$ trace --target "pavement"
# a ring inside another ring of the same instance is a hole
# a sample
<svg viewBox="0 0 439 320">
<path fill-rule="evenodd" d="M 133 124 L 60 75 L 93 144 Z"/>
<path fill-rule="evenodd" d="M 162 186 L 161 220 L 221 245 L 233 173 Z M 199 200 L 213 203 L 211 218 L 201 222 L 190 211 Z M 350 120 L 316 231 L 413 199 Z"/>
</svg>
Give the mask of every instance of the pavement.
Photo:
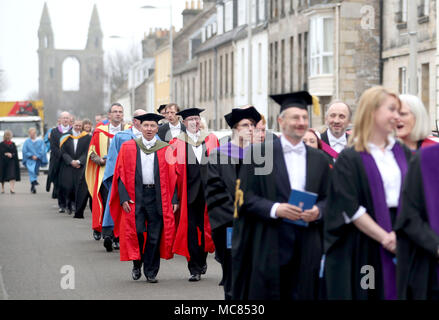
<svg viewBox="0 0 439 320">
<path fill-rule="evenodd" d="M 137 282 L 131 279 L 132 262 L 119 262 L 119 251 L 107 252 L 103 246 L 103 240 L 97 241 L 93 239 L 91 225 L 91 211 L 87 208 L 84 219 L 74 219 L 66 213 L 58 213 L 56 199 L 51 199 L 51 193 L 45 192 L 46 175 L 40 174 L 37 194 L 31 194 L 28 176 L 23 172 L 21 182 L 16 183 L 16 194 L 9 194 L 9 183 L 5 184 L 5 194 L 0 194 L 0 300 L 95 300 L 99 299 L 136 300 L 223 300 L 223 287 L 218 285 L 221 278 L 221 268 L 210 253 L 208 257 L 208 270 L 199 282 L 190 282 L 186 259 L 178 255 L 170 260 L 162 260 L 157 284 L 146 283 L 144 275 Z"/>
</svg>

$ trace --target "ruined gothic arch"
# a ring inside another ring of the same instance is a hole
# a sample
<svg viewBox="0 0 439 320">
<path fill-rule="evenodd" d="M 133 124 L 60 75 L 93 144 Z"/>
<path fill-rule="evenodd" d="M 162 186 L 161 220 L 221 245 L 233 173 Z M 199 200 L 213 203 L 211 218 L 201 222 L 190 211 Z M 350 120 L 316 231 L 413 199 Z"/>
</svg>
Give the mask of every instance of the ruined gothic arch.
<svg viewBox="0 0 439 320">
<path fill-rule="evenodd" d="M 62 83 L 62 91 L 80 91 L 81 85 L 81 61 L 75 56 L 68 56 L 64 58 L 61 64 L 62 68 L 62 77 L 61 75 Z"/>
</svg>

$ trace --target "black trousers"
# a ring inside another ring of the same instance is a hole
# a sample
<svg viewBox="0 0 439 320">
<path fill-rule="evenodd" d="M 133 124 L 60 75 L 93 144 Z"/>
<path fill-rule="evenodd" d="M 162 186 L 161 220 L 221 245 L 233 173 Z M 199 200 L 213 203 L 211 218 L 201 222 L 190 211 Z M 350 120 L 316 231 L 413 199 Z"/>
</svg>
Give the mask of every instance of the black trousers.
<svg viewBox="0 0 439 320">
<path fill-rule="evenodd" d="M 205 252 L 204 229 L 204 217 L 205 201 L 204 197 L 203 192 L 199 192 L 196 198 L 192 203 L 188 204 L 188 249 L 190 256 L 190 260 L 188 263 L 188 268 L 191 275 L 197 274 L 201 274 L 201 271 L 206 264 L 207 252 Z"/>
<path fill-rule="evenodd" d="M 87 200 L 92 197 L 90 197 L 85 178 L 85 170 L 83 169 L 78 180 L 75 193 L 75 217 L 78 218 L 83 218 L 84 216 L 84 211 L 86 207 L 87 203 Z"/>
<path fill-rule="evenodd" d="M 143 262 L 143 269 L 145 277 L 155 277 L 158 273 L 160 265 L 160 240 L 163 227 L 163 219 L 157 209 L 155 188 L 145 188 L 144 186 L 140 210 L 136 210 L 136 226 L 140 252 L 141 260 L 133 261 L 134 267 L 140 268 Z M 145 244 L 144 232 L 146 232 L 146 242 Z"/>
<path fill-rule="evenodd" d="M 280 241 L 279 249 L 280 255 L 280 300 L 299 300 L 298 290 L 300 265 L 302 250 L 302 231 L 301 227 L 293 226 L 284 221 L 280 227 L 279 241 Z"/>
<path fill-rule="evenodd" d="M 229 223 L 212 231 L 212 238 L 214 242 L 215 246 L 215 257 L 217 261 L 221 264 L 223 274 L 221 282 L 224 288 L 225 300 L 231 300 L 232 294 L 232 260 L 231 249 L 227 249 L 227 228 L 233 226 L 233 223 Z"/>
<path fill-rule="evenodd" d="M 58 203 L 59 208 L 66 209 L 68 204 L 67 202 L 67 198 L 64 191 L 62 187 L 62 183 L 61 179 L 62 175 L 60 174 L 59 174 L 61 170 L 58 171 L 58 176 L 54 181 L 54 190 L 56 190 L 56 195 Z"/>
</svg>

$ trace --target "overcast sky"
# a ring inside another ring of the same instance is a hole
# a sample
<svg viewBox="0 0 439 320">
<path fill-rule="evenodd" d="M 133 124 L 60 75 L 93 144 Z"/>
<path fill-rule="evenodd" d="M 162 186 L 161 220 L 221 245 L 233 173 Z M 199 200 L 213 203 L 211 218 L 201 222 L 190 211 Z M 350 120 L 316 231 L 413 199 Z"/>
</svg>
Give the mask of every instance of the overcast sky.
<svg viewBox="0 0 439 320">
<path fill-rule="evenodd" d="M 0 100 L 25 100 L 31 92 L 38 91 L 38 38 L 37 33 L 44 4 L 47 3 L 54 34 L 55 49 L 84 49 L 86 44 L 87 36 L 93 5 L 96 4 L 104 36 L 104 51 L 120 50 L 127 51 L 135 44 L 139 43 L 145 33 L 149 32 L 150 28 L 169 28 L 170 21 L 169 6 L 170 0 L 0 0 L 0 68 L 5 76 L 7 84 L 7 91 L 0 94 Z M 173 18 L 173 24 L 178 31 L 182 25 L 182 18 L 181 13 L 185 6 L 186 0 L 172 0 Z M 139 9 L 145 5 L 151 5 L 163 8 L 161 9 Z M 119 39 L 110 39 L 113 34 L 125 38 Z"/>
</svg>

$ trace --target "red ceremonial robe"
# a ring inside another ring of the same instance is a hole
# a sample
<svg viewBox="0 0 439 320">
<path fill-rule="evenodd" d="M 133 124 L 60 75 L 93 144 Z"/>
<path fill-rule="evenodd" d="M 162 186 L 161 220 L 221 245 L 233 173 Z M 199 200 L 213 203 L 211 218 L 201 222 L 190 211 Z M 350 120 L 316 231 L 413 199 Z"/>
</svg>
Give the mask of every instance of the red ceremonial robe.
<svg viewBox="0 0 439 320">
<path fill-rule="evenodd" d="M 173 253 L 184 256 L 190 261 L 190 256 L 188 248 L 188 221 L 187 198 L 187 187 L 186 146 L 186 142 L 177 137 L 170 141 L 171 148 L 172 147 L 176 173 L 176 180 L 171 183 L 178 183 L 178 195 L 180 206 L 180 214 L 176 237 L 173 248 Z M 204 214 L 204 235 L 205 251 L 212 253 L 216 250 L 212 239 L 211 230 L 207 209 L 207 205 L 205 205 Z M 212 134 L 210 134 L 204 139 L 208 156 L 212 150 L 213 150 L 219 146 L 218 140 L 216 136 Z"/>
<path fill-rule="evenodd" d="M 137 201 L 136 202 L 135 184 L 137 152 L 141 152 L 136 145 L 135 140 L 131 140 L 122 144 L 117 160 L 114 173 L 110 201 L 110 210 L 114 223 L 114 235 L 120 239 L 120 261 L 140 260 L 140 253 L 136 228 L 135 216 Z M 172 247 L 175 236 L 175 223 L 172 202 L 173 191 L 176 188 L 171 188 L 171 181 L 177 180 L 171 176 L 176 175 L 173 166 L 166 159 L 168 146 L 156 151 L 158 162 L 162 203 L 161 203 L 163 215 L 163 229 L 161 237 L 160 250 L 160 257 L 164 259 L 171 259 L 173 256 Z M 118 189 L 118 183 L 120 177 L 127 191 L 130 198 L 135 204 L 130 204 L 131 209 L 131 213 L 126 213 L 121 206 Z M 145 233 L 145 243 L 147 235 Z M 139 206 L 141 199 L 139 199 Z"/>
</svg>

